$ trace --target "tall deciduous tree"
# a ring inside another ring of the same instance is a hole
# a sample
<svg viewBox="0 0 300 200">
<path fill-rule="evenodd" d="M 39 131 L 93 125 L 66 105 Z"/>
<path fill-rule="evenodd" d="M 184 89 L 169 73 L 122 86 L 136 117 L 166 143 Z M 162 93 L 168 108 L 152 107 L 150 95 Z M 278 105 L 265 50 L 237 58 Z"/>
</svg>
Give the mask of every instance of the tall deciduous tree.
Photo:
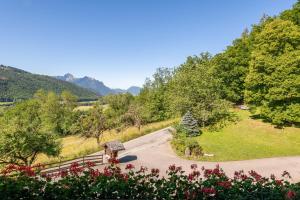
<svg viewBox="0 0 300 200">
<path fill-rule="evenodd" d="M 220 98 L 220 87 L 219 83 L 216 78 L 212 76 L 211 69 L 211 57 L 208 53 L 204 53 L 199 56 L 188 57 L 186 62 L 179 67 L 175 72 L 174 76 L 170 82 L 169 97 L 169 101 L 173 112 L 179 112 L 182 116 L 188 111 L 192 112 L 194 116 L 201 126 L 214 125 L 220 125 L 228 119 L 231 118 L 231 114 L 229 111 L 229 104 L 227 101 Z"/>
<path fill-rule="evenodd" d="M 90 109 L 86 115 L 83 115 L 79 121 L 81 129 L 80 131 L 83 137 L 90 138 L 95 138 L 97 142 L 97 143 L 99 146 L 101 141 L 100 137 L 106 129 L 107 131 L 108 127 L 107 120 L 105 114 L 104 114 L 102 106 L 98 104 L 97 104 L 91 109 Z"/>
<path fill-rule="evenodd" d="M 143 123 L 142 112 L 142 107 L 137 104 L 131 104 L 129 107 L 128 111 L 124 114 L 123 119 L 124 123 L 129 126 L 134 126 L 138 128 L 139 130 L 140 131 L 142 123 Z"/>
<path fill-rule="evenodd" d="M 245 87 L 244 85 L 246 76 L 248 72 L 250 56 L 250 51 L 249 34 L 246 30 L 242 35 L 242 37 L 238 39 L 234 40 L 232 46 L 227 47 L 227 49 L 222 53 L 216 55 L 213 59 L 212 66 L 213 64 L 213 76 L 220 81 L 221 90 L 220 90 L 222 97 L 232 102 L 239 103 L 243 102 L 244 98 L 244 91 Z"/>
<path fill-rule="evenodd" d="M 254 41 L 255 43 L 251 57 L 249 74 L 247 75 L 246 82 L 246 87 L 245 98 L 248 103 L 260 109 L 261 115 L 268 119 L 275 124 L 280 125 L 288 123 L 295 123 L 300 122 L 300 27 L 294 24 L 290 21 L 286 21 L 279 19 L 275 19 L 265 25 L 260 33 L 257 34 Z"/>
<path fill-rule="evenodd" d="M 31 165 L 36 159 L 38 154 L 44 154 L 50 156 L 56 156 L 60 153 L 61 145 L 55 134 L 43 130 L 39 110 L 39 103 L 35 100 L 28 100 L 18 104 L 5 113 L 2 126 L 0 130 L 0 163 L 12 163 L 24 165 Z"/>
<path fill-rule="evenodd" d="M 158 68 L 154 75 L 152 80 L 148 78 L 145 83 L 143 88 L 140 93 L 140 94 L 137 98 L 138 101 L 142 107 L 143 118 L 148 122 L 159 121 L 166 119 L 170 117 L 169 103 L 167 100 L 169 82 L 172 78 L 173 70 L 168 68 Z"/>
</svg>

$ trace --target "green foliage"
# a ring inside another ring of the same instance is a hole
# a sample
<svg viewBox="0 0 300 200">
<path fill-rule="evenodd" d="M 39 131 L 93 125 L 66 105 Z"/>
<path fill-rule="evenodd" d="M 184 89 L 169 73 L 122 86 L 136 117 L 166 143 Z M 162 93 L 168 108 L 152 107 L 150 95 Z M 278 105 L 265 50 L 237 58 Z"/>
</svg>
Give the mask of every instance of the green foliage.
<svg viewBox="0 0 300 200">
<path fill-rule="evenodd" d="M 88 111 L 85 115 L 81 116 L 81 117 L 78 122 L 79 124 L 81 136 L 88 138 L 92 137 L 96 139 L 98 145 L 100 145 L 101 140 L 100 136 L 102 136 L 104 131 L 108 129 L 109 128 L 107 122 L 107 120 L 102 107 L 100 104 L 95 104 L 93 108 Z"/>
<path fill-rule="evenodd" d="M 202 148 L 197 141 L 197 139 L 193 137 L 190 137 L 190 131 L 185 128 L 184 128 L 182 124 L 179 124 L 175 126 L 175 130 L 173 132 L 173 138 L 171 142 L 172 146 L 178 154 L 182 156 L 185 155 L 185 151 L 188 149 L 190 152 L 190 156 L 192 156 L 196 158 L 203 155 L 203 151 Z"/>
<path fill-rule="evenodd" d="M 48 92 L 48 93 L 43 90 L 39 90 L 34 96 L 40 106 L 40 113 L 44 129 L 49 131 L 49 130 L 59 134 L 60 135 L 67 135 L 71 134 L 71 129 L 70 131 L 72 125 L 75 121 L 78 113 L 74 112 L 76 105 L 77 98 L 68 91 L 63 91 L 61 95 L 57 95 L 53 92 Z"/>
<path fill-rule="evenodd" d="M 209 169 L 202 167 L 200 170 L 196 164 L 191 165 L 191 170 L 187 175 L 180 166 L 170 165 L 164 177 L 161 178 L 159 169 L 152 169 L 148 171 L 145 167 L 136 170 L 133 164 L 127 164 L 124 171 L 116 163 L 119 162 L 114 160 L 112 164 L 108 166 L 103 170 L 92 169 L 93 163 L 89 162 L 85 166 L 81 166 L 77 163 L 73 163 L 68 171 L 62 171 L 53 176 L 58 178 L 52 182 L 52 175 L 42 176 L 38 178 L 34 177 L 35 173 L 32 168 L 24 168 L 11 165 L 7 167 L 6 173 L 17 173 L 16 177 L 4 176 L 0 176 L 0 193 L 3 200 L 18 199 L 30 199 L 34 200 L 43 199 L 59 199 L 63 200 L 76 199 L 164 199 L 173 200 L 182 199 L 217 200 L 256 200 L 261 199 L 268 200 L 299 199 L 300 191 L 300 187 L 298 183 L 291 183 L 288 179 L 289 174 L 286 172 L 284 177 L 265 177 L 252 170 L 245 174 L 242 170 L 234 172 L 234 177 L 228 177 L 218 165 L 215 168 Z"/>
<path fill-rule="evenodd" d="M 300 1 L 298 0 L 297 3 L 294 4 L 293 8 L 285 11 L 281 13 L 279 17 L 284 20 L 288 20 L 293 22 L 295 24 L 299 26 L 300 26 Z"/>
<path fill-rule="evenodd" d="M 139 104 L 135 103 L 136 104 L 131 104 L 128 109 L 128 111 L 124 114 L 122 118 L 122 122 L 124 122 L 125 126 L 134 126 L 138 127 L 139 131 L 141 128 L 142 123 L 143 125 L 142 108 Z"/>
<path fill-rule="evenodd" d="M 221 99 L 220 94 L 220 86 L 218 80 L 213 77 L 211 72 L 212 67 L 211 62 L 211 56 L 207 53 L 206 53 L 199 56 L 189 57 L 186 62 L 176 69 L 173 77 L 170 82 L 169 95 L 169 101 L 171 109 L 174 113 L 179 113 L 182 115 L 189 111 L 191 111 L 196 119 L 202 127 L 207 126 L 221 126 L 229 119 L 231 119 L 231 113 L 229 112 L 230 104 L 225 100 Z"/>
<path fill-rule="evenodd" d="M 189 110 L 182 118 L 181 122 L 181 126 L 185 129 L 188 135 L 188 136 L 192 137 L 190 136 L 196 136 L 200 135 L 200 129 L 199 131 L 198 121 L 195 119 L 194 118 L 191 112 Z"/>
<path fill-rule="evenodd" d="M 169 118 L 171 115 L 169 108 L 168 95 L 168 89 L 169 81 L 171 80 L 173 71 L 171 69 L 165 68 L 158 68 L 156 72 L 153 76 L 153 80 L 147 79 L 143 88 L 140 93 L 141 94 L 137 97 L 137 101 L 142 105 L 142 110 L 141 110 L 143 117 L 145 121 L 150 122 L 161 121 Z"/>
<path fill-rule="evenodd" d="M 57 94 L 61 94 L 64 90 L 69 91 L 80 98 L 87 99 L 93 99 L 98 98 L 96 94 L 90 91 L 67 82 L 59 80 L 49 76 L 38 75 L 29 73 L 15 68 L 0 65 L 0 99 L 25 99 L 32 98 L 35 92 L 36 92 L 40 89 L 47 91 L 53 91 Z"/>
<path fill-rule="evenodd" d="M 129 93 L 124 93 L 126 94 L 113 94 L 103 97 L 103 102 L 106 104 L 108 104 L 108 108 L 105 110 L 105 114 L 107 118 L 107 122 L 109 125 L 109 127 L 116 127 L 121 128 L 123 124 L 122 123 L 123 116 L 124 116 L 127 111 L 128 111 L 129 107 L 134 100 L 134 96 Z"/>
<path fill-rule="evenodd" d="M 13 108 L 9 109 L 2 119 L 1 127 L 0 132 L 0 162 L 5 163 L 11 163 L 27 165 L 31 165 L 35 160 L 38 154 L 42 153 L 51 156 L 57 156 L 60 152 L 61 147 L 60 142 L 57 138 L 55 134 L 48 132 L 43 129 L 41 117 L 39 111 L 39 105 L 37 100 L 30 100 L 20 103 L 16 104 Z"/>
<path fill-rule="evenodd" d="M 261 110 L 261 115 L 275 124 L 282 125 L 289 123 L 300 123 L 300 70 L 299 66 L 300 60 L 300 28 L 292 23 L 293 22 L 276 19 L 266 24 L 261 32 L 256 35 L 254 49 L 251 56 L 250 69 L 246 79 L 246 87 L 245 96 L 247 103 L 253 105 Z"/>
<path fill-rule="evenodd" d="M 198 141 L 194 138 L 187 138 L 185 141 L 185 147 L 188 148 L 191 153 L 191 156 L 197 158 L 203 155 L 203 150 L 201 146 L 199 145 Z"/>
<path fill-rule="evenodd" d="M 220 82 L 221 90 L 222 97 L 230 101 L 237 103 L 243 102 L 244 96 L 244 91 L 245 87 L 244 84 L 246 76 L 248 72 L 250 56 L 250 49 L 249 34 L 246 30 L 242 35 L 242 37 L 234 40 L 232 46 L 227 47 L 227 49 L 222 53 L 216 55 L 213 59 L 212 66 L 213 64 L 213 76 L 218 78 Z"/>
</svg>

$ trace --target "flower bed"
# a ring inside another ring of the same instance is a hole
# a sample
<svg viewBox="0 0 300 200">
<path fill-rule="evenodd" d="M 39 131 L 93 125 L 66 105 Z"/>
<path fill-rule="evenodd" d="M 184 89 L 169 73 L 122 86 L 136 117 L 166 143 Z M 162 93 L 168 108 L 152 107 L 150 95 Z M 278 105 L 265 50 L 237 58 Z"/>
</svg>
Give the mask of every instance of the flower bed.
<svg viewBox="0 0 300 200">
<path fill-rule="evenodd" d="M 228 177 L 218 165 L 213 169 L 198 168 L 197 165 L 192 165 L 190 173 L 186 175 L 181 168 L 174 165 L 169 166 L 167 173 L 167 177 L 160 177 L 158 169 L 148 169 L 144 167 L 137 169 L 131 164 L 126 165 L 124 172 L 119 166 L 117 160 L 112 160 L 110 165 L 106 167 L 101 171 L 94 169 L 93 163 L 88 163 L 84 166 L 80 166 L 76 163 L 73 163 L 69 170 L 61 171 L 57 173 L 49 175 L 40 175 L 41 166 L 33 168 L 11 165 L 1 172 L 0 181 L 0 191 L 1 199 L 268 199 L 272 200 L 291 199 L 299 199 L 300 195 L 300 184 L 293 184 L 288 181 L 289 174 L 285 171 L 280 179 L 273 176 L 269 178 L 263 177 L 254 171 L 251 171 L 247 174 L 242 171 L 235 172 L 233 179 Z"/>
</svg>

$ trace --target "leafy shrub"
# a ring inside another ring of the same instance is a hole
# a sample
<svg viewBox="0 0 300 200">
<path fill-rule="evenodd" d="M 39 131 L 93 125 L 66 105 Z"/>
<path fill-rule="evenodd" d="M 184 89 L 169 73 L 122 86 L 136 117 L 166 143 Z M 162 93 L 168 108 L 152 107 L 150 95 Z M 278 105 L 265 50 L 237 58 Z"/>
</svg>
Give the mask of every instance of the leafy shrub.
<svg viewBox="0 0 300 200">
<path fill-rule="evenodd" d="M 269 178 L 263 177 L 254 171 L 251 171 L 247 174 L 242 171 L 235 172 L 233 178 L 228 177 L 218 165 L 213 169 L 205 169 L 203 166 L 200 171 L 195 164 L 191 165 L 191 172 L 186 175 L 182 168 L 174 165 L 169 166 L 166 178 L 159 177 L 160 172 L 157 168 L 149 170 L 144 167 L 137 169 L 131 164 L 127 164 L 124 171 L 121 170 L 116 160 L 111 160 L 111 165 L 106 167 L 101 171 L 93 168 L 94 164 L 90 162 L 83 167 L 74 162 L 68 171 L 61 171 L 55 174 L 50 175 L 44 174 L 37 177 L 32 168 L 10 165 L 3 171 L 0 177 L 0 191 L 1 199 L 73 199 L 199 199 L 212 200 L 216 199 L 221 200 L 229 199 L 240 200 L 248 200 L 261 199 L 268 200 L 299 199 L 300 195 L 300 185 L 289 183 L 286 178 L 278 179 L 273 175 Z M 286 172 L 282 175 L 289 175 Z M 13 174 L 16 176 L 7 176 Z"/>
<path fill-rule="evenodd" d="M 203 150 L 202 148 L 197 141 L 193 138 L 187 138 L 185 142 L 185 146 L 187 149 L 188 147 L 190 151 L 192 156 L 197 157 L 202 156 L 203 154 Z"/>
<path fill-rule="evenodd" d="M 197 141 L 196 138 L 190 137 L 188 137 L 188 130 L 185 128 L 180 124 L 179 124 L 175 126 L 175 131 L 173 131 L 173 138 L 171 142 L 171 144 L 172 146 L 179 155 L 185 155 L 185 151 L 188 149 L 190 152 L 190 156 L 198 157 L 204 154 L 202 148 Z"/>
</svg>

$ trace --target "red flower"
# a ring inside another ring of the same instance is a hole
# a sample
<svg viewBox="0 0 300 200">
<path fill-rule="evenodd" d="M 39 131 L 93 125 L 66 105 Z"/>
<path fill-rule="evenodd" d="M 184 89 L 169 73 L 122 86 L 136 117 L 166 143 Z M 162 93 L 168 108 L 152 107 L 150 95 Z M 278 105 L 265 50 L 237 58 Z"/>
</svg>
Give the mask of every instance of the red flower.
<svg viewBox="0 0 300 200">
<path fill-rule="evenodd" d="M 170 172 L 171 171 L 175 171 L 176 169 L 176 168 L 175 164 L 171 165 L 169 167 Z"/>
<path fill-rule="evenodd" d="M 63 178 L 67 176 L 68 176 L 68 171 L 67 170 L 64 170 L 60 171 L 60 177 Z"/>
<path fill-rule="evenodd" d="M 226 189 L 232 188 L 231 187 L 232 185 L 230 181 L 220 181 L 222 182 L 218 182 L 217 184 L 222 187 Z"/>
<path fill-rule="evenodd" d="M 96 166 L 97 165 L 93 162 L 88 161 L 84 163 L 86 164 L 85 165 L 89 168 Z"/>
<path fill-rule="evenodd" d="M 33 170 L 30 166 L 18 166 L 17 169 L 19 172 L 23 173 L 28 176 L 35 176 L 35 172 Z"/>
<path fill-rule="evenodd" d="M 110 158 L 108 161 L 109 163 L 114 164 L 119 164 L 121 162 L 119 160 L 114 158 Z"/>
<path fill-rule="evenodd" d="M 291 178 L 290 173 L 286 171 L 284 171 L 282 175 L 282 177 L 284 177 Z"/>
<path fill-rule="evenodd" d="M 252 170 L 249 172 L 250 176 L 251 176 L 257 181 L 261 181 L 262 177 L 262 176 L 257 173 L 256 171 Z"/>
<path fill-rule="evenodd" d="M 195 178 L 200 176 L 200 171 L 194 170 L 193 172 L 188 175 L 188 180 L 191 181 L 195 179 Z"/>
<path fill-rule="evenodd" d="M 277 179 L 276 178 L 274 174 L 271 174 L 270 178 L 273 180 Z"/>
<path fill-rule="evenodd" d="M 127 164 L 125 168 L 126 170 L 130 170 L 134 168 L 135 168 L 133 164 Z"/>
<path fill-rule="evenodd" d="M 143 166 L 141 166 L 139 172 L 145 173 L 143 172 L 147 171 L 147 168 Z"/>
<path fill-rule="evenodd" d="M 212 196 L 216 194 L 216 190 L 214 188 L 210 188 L 204 187 L 202 190 L 203 193 L 207 195 Z"/>
<path fill-rule="evenodd" d="M 154 175 L 158 175 L 159 173 L 159 169 L 157 169 L 153 168 L 152 170 L 151 168 L 151 174 Z"/>
<path fill-rule="evenodd" d="M 112 176 L 112 173 L 110 169 L 106 167 L 104 169 L 104 176 L 108 176 L 106 177 Z"/>
<path fill-rule="evenodd" d="M 89 172 L 91 177 L 95 178 L 99 176 L 100 176 L 101 173 L 100 173 L 98 169 L 94 170 L 95 169 L 91 169 Z"/>
<path fill-rule="evenodd" d="M 204 172 L 204 177 L 207 178 L 213 173 L 213 170 L 209 169 L 205 169 Z"/>
<path fill-rule="evenodd" d="M 175 171 L 178 172 L 182 171 L 182 167 L 176 167 Z"/>
<path fill-rule="evenodd" d="M 79 167 L 79 164 L 77 162 L 73 162 L 75 163 L 72 163 L 69 169 L 70 173 L 74 175 L 78 175 L 79 173 L 83 172 L 84 168 L 83 167 Z"/>
<path fill-rule="evenodd" d="M 197 169 L 197 164 L 192 164 L 191 167 L 191 169 L 194 169 L 192 170 Z"/>
<path fill-rule="evenodd" d="M 128 181 L 129 175 L 127 174 L 122 174 L 121 176 L 124 181 Z"/>
<path fill-rule="evenodd" d="M 276 185 L 280 186 L 283 185 L 282 180 L 275 180 Z"/>
<path fill-rule="evenodd" d="M 292 190 L 289 190 L 286 195 L 287 199 L 294 199 L 296 197 L 296 193 Z"/>
</svg>

